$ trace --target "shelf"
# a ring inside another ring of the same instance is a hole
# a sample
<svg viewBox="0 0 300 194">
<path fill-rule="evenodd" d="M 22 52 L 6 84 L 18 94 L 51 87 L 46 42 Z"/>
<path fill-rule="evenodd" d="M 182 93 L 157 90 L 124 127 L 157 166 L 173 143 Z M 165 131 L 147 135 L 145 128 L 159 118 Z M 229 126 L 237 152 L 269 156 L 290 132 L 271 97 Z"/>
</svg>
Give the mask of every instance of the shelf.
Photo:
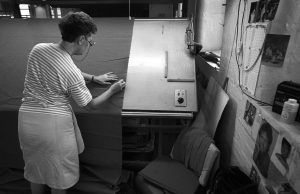
<svg viewBox="0 0 300 194">
<path fill-rule="evenodd" d="M 280 118 L 280 114 L 273 112 L 272 111 L 272 107 L 260 107 L 261 113 L 263 118 L 267 120 L 273 128 L 279 132 L 279 133 L 284 135 L 289 141 L 290 139 L 291 144 L 297 148 L 297 150 L 300 150 L 300 124 L 299 122 L 295 122 L 291 124 L 287 124 L 281 121 Z"/>
</svg>

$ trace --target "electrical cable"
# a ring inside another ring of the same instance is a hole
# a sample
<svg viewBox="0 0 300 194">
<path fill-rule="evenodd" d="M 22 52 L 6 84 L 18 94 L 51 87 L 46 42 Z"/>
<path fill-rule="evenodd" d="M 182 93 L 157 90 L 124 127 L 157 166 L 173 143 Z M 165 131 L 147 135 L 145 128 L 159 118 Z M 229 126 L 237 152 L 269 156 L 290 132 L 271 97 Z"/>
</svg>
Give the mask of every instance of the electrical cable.
<svg viewBox="0 0 300 194">
<path fill-rule="evenodd" d="M 272 105 L 266 102 L 259 100 L 254 97 L 250 95 L 242 88 L 240 78 L 241 80 L 241 72 L 240 66 L 241 66 L 239 62 L 239 58 L 238 57 L 239 55 L 237 51 L 237 46 L 239 35 L 239 27 L 238 29 L 240 13 L 241 4 L 241 0 L 239 0 L 238 8 L 238 12 L 235 31 L 235 35 L 236 35 L 233 42 L 235 42 L 235 57 L 238 69 L 238 83 L 239 87 L 244 95 L 245 95 L 258 103 L 259 105 L 264 106 L 272 106 Z M 244 8 L 243 13 L 241 26 L 243 26 L 244 15 L 245 13 L 246 0 L 244 0 Z M 241 38 L 243 37 L 240 37 L 240 40 L 243 41 Z M 232 47 L 233 47 L 234 43 L 233 43 Z M 258 60 L 257 58 L 256 61 Z"/>
<path fill-rule="evenodd" d="M 255 66 L 257 63 L 259 59 L 262 54 L 265 43 L 265 39 L 266 40 L 265 38 L 261 47 L 260 51 L 257 56 L 255 60 L 251 66 L 249 67 L 248 65 L 248 68 L 243 71 L 246 71 L 247 72 L 252 70 Z M 256 26 L 261 26 L 265 28 L 265 26 L 263 25 L 258 25 Z M 266 33 L 267 35 L 267 31 L 266 29 Z M 249 27 L 248 25 L 247 27 Z"/>
<path fill-rule="evenodd" d="M 120 57 L 122 58 L 118 58 L 106 60 L 98 61 L 99 62 L 109 62 L 121 60 L 129 59 L 129 57 Z"/>
<path fill-rule="evenodd" d="M 107 62 L 116 61 L 120 60 L 129 59 L 129 57 L 120 57 L 122 58 L 117 58 L 108 60 L 98 61 L 101 62 Z M 89 46 L 87 51 L 82 59 L 74 59 L 74 60 L 78 62 L 82 62 L 87 56 L 90 50 L 91 46 Z M 71 58 L 73 59 L 73 57 Z"/>
<path fill-rule="evenodd" d="M 244 25 L 244 19 L 246 8 L 247 0 L 244 0 L 244 6 L 242 18 L 240 30 L 241 34 L 240 38 L 240 42 L 243 42 L 243 36 L 242 36 L 244 32 L 243 23 Z"/>
</svg>

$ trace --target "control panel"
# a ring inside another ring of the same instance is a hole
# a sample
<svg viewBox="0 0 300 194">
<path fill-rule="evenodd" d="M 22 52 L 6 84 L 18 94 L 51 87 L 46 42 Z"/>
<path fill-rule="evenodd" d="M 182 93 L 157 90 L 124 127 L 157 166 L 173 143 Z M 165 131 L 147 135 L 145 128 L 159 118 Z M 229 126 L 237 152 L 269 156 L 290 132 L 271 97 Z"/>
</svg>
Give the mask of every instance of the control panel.
<svg viewBox="0 0 300 194">
<path fill-rule="evenodd" d="M 182 89 L 176 89 L 175 92 L 175 100 L 174 98 L 175 106 L 178 107 L 186 107 L 187 105 L 187 97 L 186 99 L 187 95 L 186 90 Z"/>
</svg>

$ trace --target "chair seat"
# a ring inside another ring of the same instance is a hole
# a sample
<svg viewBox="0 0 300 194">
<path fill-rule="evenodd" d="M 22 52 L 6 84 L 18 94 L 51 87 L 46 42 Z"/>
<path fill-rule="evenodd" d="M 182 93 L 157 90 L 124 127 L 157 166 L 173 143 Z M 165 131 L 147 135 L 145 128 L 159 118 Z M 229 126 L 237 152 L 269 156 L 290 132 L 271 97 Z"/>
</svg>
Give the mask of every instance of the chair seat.
<svg viewBox="0 0 300 194">
<path fill-rule="evenodd" d="M 203 90 L 203 94 L 201 98 L 201 106 L 200 110 L 192 124 L 189 127 L 182 130 L 173 146 L 171 154 L 172 158 L 168 157 L 161 157 L 153 161 L 142 170 L 137 177 L 137 187 L 141 188 L 140 193 L 147 194 L 166 194 L 166 191 L 176 194 L 184 194 L 205 193 L 205 188 L 210 177 L 213 177 L 213 174 L 219 165 L 219 151 L 213 144 L 213 138 L 223 111 L 229 99 L 228 95 L 225 92 L 211 76 L 206 91 Z"/>
<path fill-rule="evenodd" d="M 188 169 L 181 163 L 171 159 L 171 158 L 166 156 L 162 156 L 152 162 L 141 171 L 140 170 L 139 175 L 153 185 L 150 185 L 145 182 L 144 188 L 148 188 L 146 189 L 151 190 L 163 188 L 172 193 L 179 194 L 194 194 L 197 189 L 199 185 L 198 177 L 192 171 Z"/>
<path fill-rule="evenodd" d="M 136 186 L 139 192 L 139 193 L 146 194 L 165 194 L 164 190 L 156 185 L 155 185 L 152 183 L 143 178 L 144 177 L 138 174 L 136 177 Z"/>
</svg>

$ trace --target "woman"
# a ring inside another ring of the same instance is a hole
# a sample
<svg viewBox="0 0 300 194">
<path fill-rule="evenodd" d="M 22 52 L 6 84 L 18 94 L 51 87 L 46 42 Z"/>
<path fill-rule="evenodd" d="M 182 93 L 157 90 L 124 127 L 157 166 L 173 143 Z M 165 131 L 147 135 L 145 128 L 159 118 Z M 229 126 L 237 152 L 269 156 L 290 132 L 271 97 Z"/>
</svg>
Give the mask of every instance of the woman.
<svg viewBox="0 0 300 194">
<path fill-rule="evenodd" d="M 84 73 L 77 68 L 72 59 L 72 55 L 81 55 L 91 46 L 93 46 L 92 35 L 97 32 L 97 28 L 90 16 L 82 12 L 68 14 L 59 21 L 59 28 L 63 39 L 58 43 L 41 43 L 34 46 L 29 55 L 27 65 L 27 69 L 24 86 L 22 104 L 19 110 L 19 117 L 18 128 L 20 144 L 22 150 L 25 163 L 24 172 L 24 176 L 31 184 L 31 189 L 33 194 L 39 194 L 43 193 L 46 185 L 50 187 L 52 194 L 60 194 L 66 193 L 65 189 L 72 187 L 79 179 L 79 163 L 78 154 L 83 151 L 84 146 L 80 132 L 74 114 L 70 105 L 69 99 L 72 98 L 78 105 L 87 109 L 94 109 L 113 95 L 122 90 L 125 86 L 125 82 L 121 80 L 117 82 L 101 95 L 93 99 L 90 92 L 85 85 L 85 81 L 93 81 L 101 84 L 108 84 L 108 82 L 117 80 L 117 76 L 111 73 L 97 76 Z"/>
<path fill-rule="evenodd" d="M 260 171 L 262 175 L 266 178 L 268 177 L 268 172 L 270 161 L 269 150 L 273 140 L 272 129 L 272 128 L 270 124 L 266 122 L 264 122 L 261 126 L 259 130 L 257 138 L 253 156 L 253 159 L 256 165 Z"/>
</svg>

